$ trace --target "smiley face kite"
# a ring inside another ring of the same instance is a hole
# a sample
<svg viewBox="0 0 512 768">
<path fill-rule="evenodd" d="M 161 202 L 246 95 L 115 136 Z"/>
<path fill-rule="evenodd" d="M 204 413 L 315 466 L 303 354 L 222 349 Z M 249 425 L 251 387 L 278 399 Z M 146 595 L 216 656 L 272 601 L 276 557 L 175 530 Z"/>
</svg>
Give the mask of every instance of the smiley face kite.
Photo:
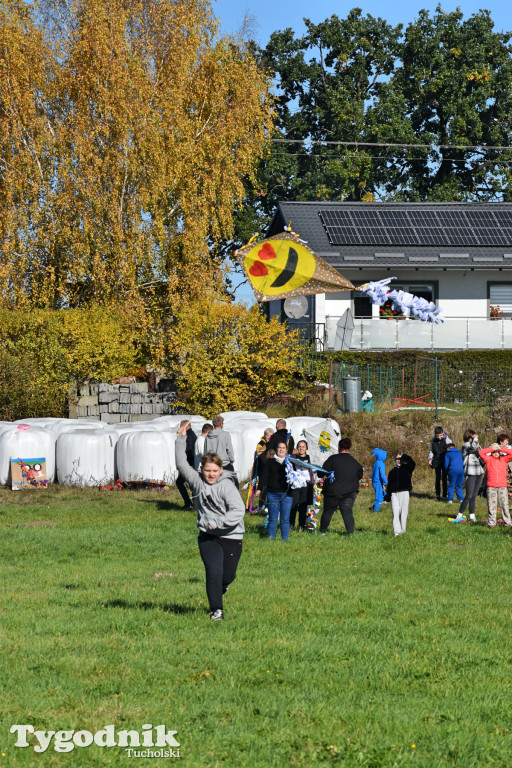
<svg viewBox="0 0 512 768">
<path fill-rule="evenodd" d="M 287 231 L 255 244 L 250 243 L 235 254 L 242 264 L 258 301 L 265 301 L 299 295 L 353 289 L 353 285 L 312 251 L 295 235 Z"/>
</svg>

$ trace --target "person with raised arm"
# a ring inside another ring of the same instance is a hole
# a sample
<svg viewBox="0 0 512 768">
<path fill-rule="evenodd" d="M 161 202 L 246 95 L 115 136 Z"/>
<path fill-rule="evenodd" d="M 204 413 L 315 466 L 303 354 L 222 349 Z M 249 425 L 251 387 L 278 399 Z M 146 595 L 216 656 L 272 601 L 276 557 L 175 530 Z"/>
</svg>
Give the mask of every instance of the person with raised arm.
<svg viewBox="0 0 512 768">
<path fill-rule="evenodd" d="M 512 523 L 509 511 L 507 484 L 507 464 L 512 458 L 512 450 L 502 445 L 501 448 L 498 443 L 493 443 L 490 447 L 479 451 L 479 455 L 487 466 L 487 491 L 488 513 L 488 524 L 489 528 L 495 528 L 497 507 L 499 505 L 504 523 L 510 527 Z"/>
<path fill-rule="evenodd" d="M 198 541 L 200 554 L 205 567 L 206 579 L 206 588 L 212 621 L 224 619 L 223 606 L 223 597 L 236 576 L 237 567 L 241 556 L 243 536 L 245 529 L 244 522 L 245 506 L 238 490 L 232 481 L 229 472 L 224 472 L 222 459 L 216 453 L 206 453 L 201 457 L 200 473 L 188 464 L 186 453 L 186 425 L 180 425 L 177 434 L 175 446 L 177 468 L 190 485 L 197 513 Z"/>
</svg>

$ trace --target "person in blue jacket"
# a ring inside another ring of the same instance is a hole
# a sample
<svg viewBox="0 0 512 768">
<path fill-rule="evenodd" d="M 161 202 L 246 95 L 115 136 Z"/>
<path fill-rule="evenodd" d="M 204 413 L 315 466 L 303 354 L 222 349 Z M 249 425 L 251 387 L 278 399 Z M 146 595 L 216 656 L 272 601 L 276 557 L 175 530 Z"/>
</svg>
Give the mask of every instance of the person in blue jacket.
<svg viewBox="0 0 512 768">
<path fill-rule="evenodd" d="M 463 458 L 459 449 L 453 444 L 449 444 L 445 454 L 444 463 L 448 478 L 448 483 L 447 502 L 453 504 L 454 490 L 459 502 L 463 501 L 464 496 L 463 492 L 464 472 Z"/>
<path fill-rule="evenodd" d="M 385 461 L 387 456 L 387 452 L 379 448 L 375 448 L 372 453 L 372 455 L 375 459 L 372 469 L 371 479 L 375 494 L 374 512 L 379 512 L 379 510 L 384 501 L 385 494 L 384 487 L 387 483 L 387 480 L 385 466 Z"/>
</svg>

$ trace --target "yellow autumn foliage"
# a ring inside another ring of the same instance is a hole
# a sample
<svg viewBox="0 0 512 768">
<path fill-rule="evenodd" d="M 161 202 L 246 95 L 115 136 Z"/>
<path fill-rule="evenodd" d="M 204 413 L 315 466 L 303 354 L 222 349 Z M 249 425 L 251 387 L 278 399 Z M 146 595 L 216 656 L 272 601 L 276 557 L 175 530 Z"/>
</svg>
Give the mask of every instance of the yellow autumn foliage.
<svg viewBox="0 0 512 768">
<path fill-rule="evenodd" d="M 176 327 L 167 340 L 167 365 L 174 373 L 183 404 L 190 410 L 200 412 L 208 418 L 222 411 L 254 409 L 255 404 L 289 388 L 296 368 L 300 345 L 295 334 L 286 332 L 285 326 L 274 318 L 269 323 L 256 306 L 249 309 L 242 305 L 219 301 L 209 302 L 199 300 L 182 312 L 187 317 L 178 315 Z"/>
<path fill-rule="evenodd" d="M 77 0 L 71 4 L 53 0 L 2 0 L 0 7 L 0 298 L 7 307 L 68 308 L 113 301 L 129 305 L 144 319 L 146 310 L 172 306 L 177 297 L 192 298 L 217 287 L 222 277 L 208 252 L 208 243 L 230 235 L 235 200 L 244 196 L 243 178 L 253 173 L 272 123 L 268 79 L 244 46 L 221 36 L 209 0 Z"/>
<path fill-rule="evenodd" d="M 70 385 L 89 379 L 105 381 L 133 372 L 140 361 L 137 343 L 123 318 L 112 308 L 92 308 L 84 310 L 62 310 L 0 311 L 0 362 L 10 370 L 9 382 L 3 381 L 1 396 L 11 405 L 8 413 L 0 414 L 0 418 L 36 416 L 68 416 L 67 396 Z M 13 392 L 5 391 L 9 386 Z"/>
</svg>

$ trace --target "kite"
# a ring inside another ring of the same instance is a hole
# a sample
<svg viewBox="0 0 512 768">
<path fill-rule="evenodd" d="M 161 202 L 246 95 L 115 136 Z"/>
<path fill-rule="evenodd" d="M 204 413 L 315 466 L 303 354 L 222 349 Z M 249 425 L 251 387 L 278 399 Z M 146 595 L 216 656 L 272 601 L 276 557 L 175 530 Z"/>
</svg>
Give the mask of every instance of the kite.
<svg viewBox="0 0 512 768">
<path fill-rule="evenodd" d="M 406 317 L 413 316 L 423 321 L 430 322 L 437 324 L 444 321 L 441 308 L 436 306 L 435 303 L 401 290 L 398 291 L 394 290 L 390 291 L 388 285 L 396 277 L 392 277 L 378 281 L 371 281 L 356 288 L 356 290 L 368 296 L 372 304 L 376 304 L 382 306 L 388 301 L 392 302 L 391 308 L 395 311 L 399 311 Z"/>
<path fill-rule="evenodd" d="M 353 290 L 354 286 L 335 269 L 314 253 L 298 235 L 289 230 L 256 243 L 253 238 L 247 245 L 235 252 L 235 256 L 243 266 L 258 301 L 262 302 L 294 296 L 304 296 L 310 294 Z"/>
<path fill-rule="evenodd" d="M 291 463 L 297 467 L 310 469 L 316 472 L 321 472 L 325 474 L 331 482 L 334 482 L 334 471 L 327 470 L 320 466 L 306 462 L 295 456 L 287 455 L 285 458 L 285 466 L 289 483 L 296 482 L 300 484 L 296 486 L 292 484 L 292 488 L 297 487 L 301 487 L 301 479 L 297 478 L 293 472 L 293 467 L 291 467 Z"/>
<path fill-rule="evenodd" d="M 382 306 L 388 301 L 392 301 L 392 309 L 401 312 L 406 318 L 413 317 L 425 322 L 438 323 L 444 322 L 441 309 L 433 302 L 401 290 L 389 290 L 389 284 L 395 277 L 366 283 L 356 288 L 353 284 L 308 247 L 307 243 L 287 226 L 285 231 L 255 243 L 256 235 L 242 248 L 238 250 L 234 254 L 243 267 L 258 301 L 262 302 L 321 293 L 355 290 L 369 297 L 371 303 Z"/>
</svg>

